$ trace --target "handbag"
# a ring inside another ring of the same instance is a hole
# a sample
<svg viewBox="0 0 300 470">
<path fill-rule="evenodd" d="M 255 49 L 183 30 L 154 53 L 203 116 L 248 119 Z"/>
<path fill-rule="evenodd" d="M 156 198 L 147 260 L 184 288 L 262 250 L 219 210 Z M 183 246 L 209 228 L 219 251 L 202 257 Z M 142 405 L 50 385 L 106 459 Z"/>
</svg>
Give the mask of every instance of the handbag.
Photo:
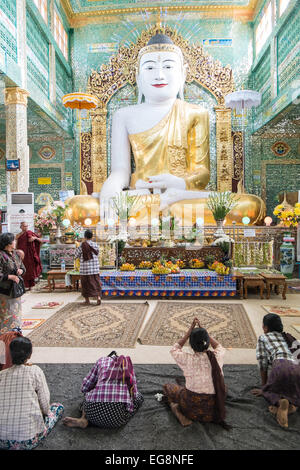
<svg viewBox="0 0 300 470">
<path fill-rule="evenodd" d="M 0 281 L 0 294 L 7 295 L 5 296 L 9 296 L 11 295 L 12 285 L 13 281 L 9 280 L 5 280 L 7 281 Z"/>
<path fill-rule="evenodd" d="M 19 281 L 19 283 L 17 283 L 13 281 L 13 283 L 11 291 L 11 297 L 13 298 L 17 298 L 22 296 L 25 292 L 25 287 L 23 279 L 19 276 L 18 275 Z"/>
</svg>

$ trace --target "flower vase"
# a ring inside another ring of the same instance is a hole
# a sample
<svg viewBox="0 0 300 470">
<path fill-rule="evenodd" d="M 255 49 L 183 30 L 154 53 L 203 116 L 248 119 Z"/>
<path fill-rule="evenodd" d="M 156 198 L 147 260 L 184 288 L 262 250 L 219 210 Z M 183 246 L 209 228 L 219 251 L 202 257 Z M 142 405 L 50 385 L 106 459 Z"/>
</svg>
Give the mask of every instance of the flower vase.
<svg viewBox="0 0 300 470">
<path fill-rule="evenodd" d="M 219 220 L 215 220 L 217 226 L 217 230 L 215 231 L 213 235 L 215 239 L 223 237 L 227 236 L 226 235 L 223 228 L 224 220 L 225 219 L 217 219 Z"/>
<path fill-rule="evenodd" d="M 56 240 L 56 244 L 62 244 L 61 240 L 62 236 L 62 234 L 60 225 L 59 223 L 56 230 L 56 234 L 55 236 Z"/>
<path fill-rule="evenodd" d="M 285 233 L 283 238 L 283 242 L 280 247 L 280 269 L 281 273 L 290 278 L 292 277 L 294 269 L 295 257 L 295 249 L 293 243 L 295 240 L 291 235 L 291 233 L 287 232 L 289 233 Z"/>
</svg>

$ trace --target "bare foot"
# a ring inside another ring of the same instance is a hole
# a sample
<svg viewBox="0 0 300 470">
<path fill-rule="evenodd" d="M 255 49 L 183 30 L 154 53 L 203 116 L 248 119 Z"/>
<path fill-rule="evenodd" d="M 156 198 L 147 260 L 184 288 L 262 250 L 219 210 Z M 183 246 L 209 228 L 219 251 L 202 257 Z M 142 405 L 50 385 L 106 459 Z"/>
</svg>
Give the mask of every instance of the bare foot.
<svg viewBox="0 0 300 470">
<path fill-rule="evenodd" d="M 86 418 L 84 417 L 79 418 L 65 417 L 62 421 L 65 426 L 70 427 L 78 427 L 84 429 L 88 426 L 88 422 Z"/>
<path fill-rule="evenodd" d="M 276 417 L 278 424 L 282 427 L 287 428 L 288 426 L 288 415 L 289 403 L 287 399 L 282 399 L 280 400 L 279 401 L 279 406 Z"/>
<path fill-rule="evenodd" d="M 289 404 L 288 414 L 292 414 L 296 412 L 298 408 L 298 407 L 295 406 L 291 404 Z"/>
<path fill-rule="evenodd" d="M 101 305 L 101 298 L 99 298 L 101 297 L 97 298 L 97 305 Z"/>
<path fill-rule="evenodd" d="M 83 305 L 91 305 L 90 302 L 91 301 L 86 301 L 81 303 Z"/>
<path fill-rule="evenodd" d="M 261 396 L 262 394 L 262 390 L 257 388 L 253 389 L 252 388 L 251 393 L 256 396 Z"/>
<path fill-rule="evenodd" d="M 277 415 L 278 407 L 276 406 L 269 406 L 268 408 L 271 414 L 276 415 Z"/>
<path fill-rule="evenodd" d="M 170 403 L 170 406 L 173 413 L 177 418 L 183 427 L 184 426 L 188 426 L 192 424 L 192 421 L 190 420 L 181 413 L 179 409 L 179 405 L 176 403 Z"/>
</svg>

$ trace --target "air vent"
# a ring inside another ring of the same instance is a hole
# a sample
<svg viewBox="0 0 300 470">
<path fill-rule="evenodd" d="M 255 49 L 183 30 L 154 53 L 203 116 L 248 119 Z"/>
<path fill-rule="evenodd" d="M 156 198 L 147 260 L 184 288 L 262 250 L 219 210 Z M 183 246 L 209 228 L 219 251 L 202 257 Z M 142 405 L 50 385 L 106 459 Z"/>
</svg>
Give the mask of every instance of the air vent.
<svg viewBox="0 0 300 470">
<path fill-rule="evenodd" d="M 32 205 L 33 203 L 33 195 L 31 194 L 25 193 L 23 194 L 20 193 L 16 194 L 11 194 L 11 204 L 14 205 L 23 205 L 21 204 L 27 205 L 25 204 Z"/>
</svg>

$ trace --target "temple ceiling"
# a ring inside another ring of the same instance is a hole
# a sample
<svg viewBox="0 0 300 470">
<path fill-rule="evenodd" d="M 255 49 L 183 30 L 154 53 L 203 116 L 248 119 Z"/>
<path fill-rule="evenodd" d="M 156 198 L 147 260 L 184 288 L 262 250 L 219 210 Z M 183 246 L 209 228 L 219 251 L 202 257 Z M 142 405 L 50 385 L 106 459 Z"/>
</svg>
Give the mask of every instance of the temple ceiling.
<svg viewBox="0 0 300 470">
<path fill-rule="evenodd" d="M 202 17 L 230 17 L 239 18 L 248 21 L 252 21 L 263 0 L 163 0 L 152 0 L 151 2 L 142 0 L 60 0 L 67 16 L 71 27 L 79 27 L 102 19 L 104 21 L 110 16 L 135 13 L 140 13 L 146 10 L 150 13 L 157 13 L 167 10 L 168 14 L 183 12 L 201 13 Z"/>
</svg>

